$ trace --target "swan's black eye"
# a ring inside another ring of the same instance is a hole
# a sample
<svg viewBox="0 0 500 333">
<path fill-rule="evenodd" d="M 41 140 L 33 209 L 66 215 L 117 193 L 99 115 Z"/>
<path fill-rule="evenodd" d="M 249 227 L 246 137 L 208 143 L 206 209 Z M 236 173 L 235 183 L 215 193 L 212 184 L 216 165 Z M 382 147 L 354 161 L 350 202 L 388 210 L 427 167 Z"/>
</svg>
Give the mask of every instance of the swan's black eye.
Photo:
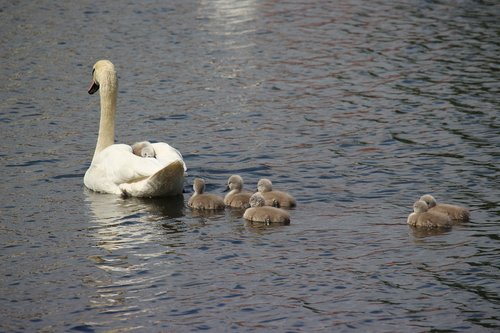
<svg viewBox="0 0 500 333">
<path fill-rule="evenodd" d="M 93 68 L 92 72 L 92 76 L 94 76 L 95 68 Z"/>
</svg>

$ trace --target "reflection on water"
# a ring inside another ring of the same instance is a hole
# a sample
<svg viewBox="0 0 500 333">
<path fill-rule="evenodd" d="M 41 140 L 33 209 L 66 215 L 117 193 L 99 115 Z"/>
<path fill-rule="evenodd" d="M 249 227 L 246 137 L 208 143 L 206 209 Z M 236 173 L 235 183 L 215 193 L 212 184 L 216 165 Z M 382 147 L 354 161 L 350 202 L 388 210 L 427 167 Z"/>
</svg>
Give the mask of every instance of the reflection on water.
<svg viewBox="0 0 500 333">
<path fill-rule="evenodd" d="M 91 255 L 88 259 L 95 263 L 96 267 L 114 276 L 114 278 L 90 281 L 89 284 L 98 290 L 91 301 L 90 310 L 109 315 L 109 322 L 104 321 L 100 325 L 108 325 L 114 322 L 126 322 L 128 317 L 132 315 L 148 315 L 149 311 L 132 302 L 136 298 L 135 293 L 145 285 L 155 290 L 154 286 L 166 278 L 165 273 L 161 272 L 151 274 L 150 268 L 151 262 L 160 261 L 165 268 L 174 263 L 176 255 L 176 249 L 185 245 L 181 237 L 170 237 L 167 242 L 161 235 L 180 234 L 187 231 L 186 223 L 181 220 L 184 216 L 184 196 L 151 199 L 135 198 L 123 198 L 112 195 L 100 194 L 85 190 L 86 201 L 93 216 L 89 230 L 96 241 L 95 245 L 106 251 L 98 255 Z M 155 298 L 159 296 L 156 291 L 151 294 L 143 293 L 141 297 Z M 157 244 L 152 248 L 147 244 Z M 139 325 L 133 329 L 139 329 L 143 325 Z"/>
<path fill-rule="evenodd" d="M 245 220 L 244 223 L 245 228 L 251 232 L 254 232 L 258 234 L 267 231 L 279 228 L 283 228 L 286 224 L 276 223 L 268 223 L 270 224 L 260 222 L 256 222 Z"/>
<path fill-rule="evenodd" d="M 176 218 L 184 216 L 184 198 L 182 195 L 164 198 L 138 198 L 132 197 L 124 198 L 117 196 L 98 193 L 85 189 L 86 200 L 95 216 L 98 223 L 106 224 L 111 220 L 118 220 L 133 217 L 151 218 L 151 215 L 155 215 L 170 218 Z"/>
<path fill-rule="evenodd" d="M 21 1 L 0 4 L 2 46 L 0 125 L 3 174 L 1 215 L 0 331 L 251 331 L 303 332 L 346 331 L 412 332 L 417 331 L 496 331 L 500 326 L 498 236 L 499 208 L 499 101 L 498 40 L 500 4 L 496 1 L 323 1 L 181 0 L 128 3 L 77 1 Z M 93 62 L 104 57 L 114 61 L 120 77 L 116 141 L 166 140 L 182 152 L 188 166 L 188 185 L 194 177 L 206 178 L 211 192 L 221 195 L 231 174 L 241 174 L 249 191 L 253 189 L 263 176 L 298 198 L 290 226 L 257 225 L 242 220 L 243 211 L 195 212 L 184 207 L 192 187 L 186 185 L 184 197 L 150 200 L 114 197 L 82 190 L 82 178 L 92 156 L 98 128 L 98 109 L 85 91 Z M 472 220 L 446 231 L 411 229 L 405 223 L 414 201 L 429 192 L 441 201 L 470 207 Z"/>
<path fill-rule="evenodd" d="M 417 239 L 432 236 L 444 235 L 445 234 L 451 232 L 451 230 L 450 229 L 442 228 L 423 228 L 409 227 L 410 231 L 410 234 Z"/>
<path fill-rule="evenodd" d="M 184 196 L 180 196 L 164 198 L 122 198 L 117 196 L 105 194 L 95 193 L 85 189 L 86 200 L 92 213 L 95 217 L 92 221 L 93 226 L 89 228 L 95 232 L 95 237 L 99 240 L 98 245 L 110 251 L 125 247 L 136 247 L 143 243 L 154 241 L 151 237 L 155 237 L 151 233 L 151 229 L 155 222 L 166 220 L 177 220 L 184 216 Z"/>
</svg>

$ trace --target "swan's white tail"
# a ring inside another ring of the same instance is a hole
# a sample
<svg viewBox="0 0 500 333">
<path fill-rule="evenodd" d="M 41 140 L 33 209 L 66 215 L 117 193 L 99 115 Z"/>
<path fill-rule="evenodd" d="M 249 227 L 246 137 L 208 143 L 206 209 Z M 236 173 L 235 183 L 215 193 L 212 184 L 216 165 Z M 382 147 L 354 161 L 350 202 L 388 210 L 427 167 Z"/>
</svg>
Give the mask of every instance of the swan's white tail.
<svg viewBox="0 0 500 333">
<path fill-rule="evenodd" d="M 124 196 L 147 197 L 173 196 L 182 194 L 184 183 L 184 166 L 183 162 L 179 160 L 171 163 L 151 176 L 142 180 L 136 182 L 121 184 L 119 186 Z"/>
</svg>

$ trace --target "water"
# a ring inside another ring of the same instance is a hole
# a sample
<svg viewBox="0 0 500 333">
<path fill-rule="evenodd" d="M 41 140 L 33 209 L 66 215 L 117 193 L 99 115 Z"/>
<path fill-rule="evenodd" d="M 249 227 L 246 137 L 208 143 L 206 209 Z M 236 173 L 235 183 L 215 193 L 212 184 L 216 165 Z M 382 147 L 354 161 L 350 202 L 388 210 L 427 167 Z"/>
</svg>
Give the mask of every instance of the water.
<svg viewBox="0 0 500 333">
<path fill-rule="evenodd" d="M 500 327 L 499 176 L 500 5 L 495 1 L 251 1 L 149 1 L 141 3 L 20 1 L 0 5 L 1 77 L 1 225 L 0 331 L 115 331 L 119 332 L 252 331 L 299 332 L 340 331 L 412 332 L 435 331 L 494 332 Z M 97 135 L 98 97 L 86 94 L 94 61 L 104 58 L 113 60 L 119 75 L 117 141 L 129 143 L 145 139 L 167 141 L 183 153 L 189 170 L 184 198 L 151 200 L 125 199 L 92 193 L 83 188 L 82 179 L 91 158 Z M 251 190 L 262 176 L 273 180 L 275 187 L 293 193 L 299 201 L 290 226 L 264 227 L 246 223 L 237 210 L 201 216 L 185 208 L 194 177 L 205 177 L 209 192 L 222 194 L 228 176 L 240 173 Z M 472 221 L 441 233 L 408 229 L 406 218 L 414 201 L 423 193 L 433 193 L 437 199 L 470 207 Z"/>
</svg>

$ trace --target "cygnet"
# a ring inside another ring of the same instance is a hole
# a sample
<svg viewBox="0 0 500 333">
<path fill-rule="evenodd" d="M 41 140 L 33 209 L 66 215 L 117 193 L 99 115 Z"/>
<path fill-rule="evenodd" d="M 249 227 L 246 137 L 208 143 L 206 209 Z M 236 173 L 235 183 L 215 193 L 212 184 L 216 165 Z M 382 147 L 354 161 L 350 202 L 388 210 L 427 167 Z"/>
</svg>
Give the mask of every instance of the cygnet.
<svg viewBox="0 0 500 333">
<path fill-rule="evenodd" d="M 194 192 L 188 201 L 188 206 L 193 209 L 202 210 L 217 210 L 224 209 L 225 205 L 222 197 L 212 194 L 204 193 L 205 185 L 205 181 L 200 178 L 195 178 L 193 182 L 193 188 Z"/>
<path fill-rule="evenodd" d="M 469 221 L 470 215 L 469 211 L 465 208 L 460 206 L 448 204 L 438 204 L 433 196 L 429 194 L 425 194 L 419 199 L 427 203 L 430 212 L 438 212 L 443 213 L 449 216 L 452 221 L 457 222 L 464 222 Z"/>
<path fill-rule="evenodd" d="M 231 207 L 240 208 L 246 208 L 250 207 L 249 200 L 252 194 L 252 193 L 247 191 L 243 191 L 243 179 L 238 175 L 231 175 L 228 180 L 228 185 L 229 193 L 227 193 L 224 199 L 224 204 Z"/>
<path fill-rule="evenodd" d="M 276 223 L 286 224 L 284 225 L 290 224 L 290 215 L 285 210 L 275 207 L 265 206 L 265 200 L 263 196 L 258 192 L 251 196 L 250 201 L 251 207 L 246 210 L 243 216 L 247 220 L 255 222 L 262 222 L 267 224 Z"/>
<path fill-rule="evenodd" d="M 272 186 L 272 182 L 268 179 L 263 178 L 259 180 L 257 188 L 264 198 L 266 206 L 283 207 L 296 207 L 296 201 L 294 197 L 287 193 L 282 191 L 273 190 Z"/>
<path fill-rule="evenodd" d="M 447 228 L 451 227 L 451 222 L 450 218 L 446 215 L 438 212 L 434 212 L 428 211 L 428 207 L 426 201 L 419 200 L 414 203 L 413 208 L 414 212 L 408 216 L 407 223 L 411 226 L 417 227 L 434 228 Z"/>
<path fill-rule="evenodd" d="M 144 141 L 142 142 L 138 142 L 133 144 L 132 147 L 132 151 L 135 155 L 143 157 L 150 157 L 154 158 L 156 155 L 153 145 L 149 142 L 148 141 Z"/>
</svg>

